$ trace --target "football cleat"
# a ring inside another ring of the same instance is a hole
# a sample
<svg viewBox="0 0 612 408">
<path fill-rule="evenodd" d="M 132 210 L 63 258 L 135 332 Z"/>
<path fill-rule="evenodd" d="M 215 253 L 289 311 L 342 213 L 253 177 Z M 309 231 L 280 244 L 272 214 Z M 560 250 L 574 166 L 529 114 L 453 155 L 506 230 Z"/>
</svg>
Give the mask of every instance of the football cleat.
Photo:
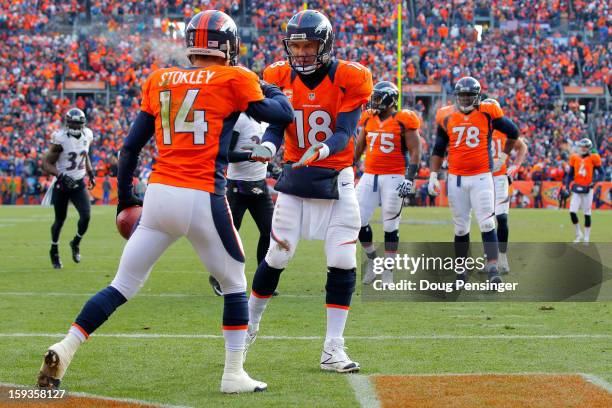
<svg viewBox="0 0 612 408">
<path fill-rule="evenodd" d="M 489 282 L 499 284 L 504 282 L 499 274 L 497 264 L 493 263 L 490 263 L 485 266 L 484 270 L 485 270 L 488 276 Z"/>
<path fill-rule="evenodd" d="M 374 267 L 373 262 L 371 259 L 367 259 L 367 264 L 365 268 L 365 272 L 363 275 L 362 283 L 367 285 L 372 284 L 377 277 L 377 275 L 374 271 Z"/>
<path fill-rule="evenodd" d="M 75 263 L 80 263 L 81 259 L 80 251 L 79 248 L 79 244 L 75 243 L 74 241 L 70 241 L 69 245 L 70 245 L 72 252 L 72 258 Z"/>
<path fill-rule="evenodd" d="M 510 267 L 508 261 L 507 254 L 502 252 L 499 252 L 498 259 L 498 269 L 500 274 L 508 274 L 510 271 Z"/>
<path fill-rule="evenodd" d="M 54 269 L 62 269 L 63 265 L 60 259 L 59 254 L 56 248 L 54 250 L 53 246 L 50 251 L 50 256 L 52 264 Z"/>
<path fill-rule="evenodd" d="M 583 239 L 583 235 L 581 231 L 579 230 L 573 242 L 574 243 L 580 243 Z"/>
<path fill-rule="evenodd" d="M 267 384 L 253 379 L 243 370 L 238 373 L 224 373 L 222 377 L 221 385 L 220 389 L 222 393 L 232 393 L 261 392 L 267 390 Z"/>
<path fill-rule="evenodd" d="M 248 325 L 247 331 L 245 335 L 245 345 L 243 355 L 243 363 L 246 359 L 249 347 L 255 342 L 258 332 L 258 330 L 256 330 L 250 325 Z"/>
<path fill-rule="evenodd" d="M 332 371 L 340 373 L 346 373 L 357 372 L 361 369 L 359 363 L 352 361 L 345 352 L 344 339 L 342 338 L 334 338 L 325 341 L 324 348 L 321 356 L 320 365 L 321 370 Z"/>
<path fill-rule="evenodd" d="M 393 271 L 391 270 L 384 270 L 381 275 L 381 277 L 382 283 L 387 284 L 393 283 L 394 282 L 393 277 Z"/>
<path fill-rule="evenodd" d="M 38 387 L 45 388 L 59 388 L 60 383 L 72 359 L 73 355 L 61 342 L 51 346 L 45 354 L 43 362 L 38 375 L 37 383 Z"/>
<path fill-rule="evenodd" d="M 468 277 L 466 272 L 459 274 L 456 275 L 454 290 L 460 290 L 460 288 L 458 284 L 460 281 L 464 283 L 465 283 L 468 281 Z"/>
</svg>

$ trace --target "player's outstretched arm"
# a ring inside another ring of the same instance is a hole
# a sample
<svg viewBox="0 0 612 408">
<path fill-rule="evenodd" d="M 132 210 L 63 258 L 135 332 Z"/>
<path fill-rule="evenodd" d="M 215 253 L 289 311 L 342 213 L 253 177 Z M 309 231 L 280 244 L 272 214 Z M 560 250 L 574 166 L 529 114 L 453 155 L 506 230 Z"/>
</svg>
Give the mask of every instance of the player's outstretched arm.
<svg viewBox="0 0 612 408">
<path fill-rule="evenodd" d="M 405 179 L 396 189 L 400 197 L 404 198 L 415 193 L 415 188 L 414 179 L 415 179 L 419 169 L 421 154 L 421 143 L 418 129 L 405 129 L 403 136 L 409 155 L 409 164 L 405 175 Z"/>
<path fill-rule="evenodd" d="M 263 100 L 249 103 L 245 113 L 257 120 L 272 124 L 281 124 L 286 125 L 293 121 L 294 113 L 291 104 L 287 98 L 277 86 L 266 83 L 262 81 L 261 87 L 265 97 Z"/>
<path fill-rule="evenodd" d="M 139 154 L 142 149 L 154 134 L 155 126 L 155 118 L 151 114 L 140 111 L 131 127 L 129 132 L 120 151 L 117 180 L 118 182 L 118 196 L 119 202 L 117 212 L 118 213 L 125 208 L 135 205 L 142 205 L 142 201 L 138 199 L 134 196 L 132 182 L 134 172 L 137 166 Z"/>
</svg>

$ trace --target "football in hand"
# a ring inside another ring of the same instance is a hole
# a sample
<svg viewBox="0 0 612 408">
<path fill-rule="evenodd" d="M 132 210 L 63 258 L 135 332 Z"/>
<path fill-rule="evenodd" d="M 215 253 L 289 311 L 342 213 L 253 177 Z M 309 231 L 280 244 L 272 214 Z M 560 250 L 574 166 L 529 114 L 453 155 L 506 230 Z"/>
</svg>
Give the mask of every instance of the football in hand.
<svg viewBox="0 0 612 408">
<path fill-rule="evenodd" d="M 119 232 L 121 236 L 127 240 L 132 234 L 136 228 L 140 219 L 142 211 L 142 206 L 133 206 L 125 209 L 118 214 L 116 218 L 116 225 Z"/>
</svg>

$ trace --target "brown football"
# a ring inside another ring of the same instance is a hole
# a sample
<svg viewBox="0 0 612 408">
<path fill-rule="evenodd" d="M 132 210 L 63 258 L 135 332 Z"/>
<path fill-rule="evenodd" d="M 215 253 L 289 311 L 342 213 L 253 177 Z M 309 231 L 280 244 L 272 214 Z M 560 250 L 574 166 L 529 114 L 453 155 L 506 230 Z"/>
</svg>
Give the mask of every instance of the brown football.
<svg viewBox="0 0 612 408">
<path fill-rule="evenodd" d="M 118 214 L 116 218 L 116 225 L 119 232 L 121 236 L 127 240 L 132 234 L 136 228 L 140 219 L 142 211 L 142 206 L 133 206 L 125 209 Z"/>
</svg>

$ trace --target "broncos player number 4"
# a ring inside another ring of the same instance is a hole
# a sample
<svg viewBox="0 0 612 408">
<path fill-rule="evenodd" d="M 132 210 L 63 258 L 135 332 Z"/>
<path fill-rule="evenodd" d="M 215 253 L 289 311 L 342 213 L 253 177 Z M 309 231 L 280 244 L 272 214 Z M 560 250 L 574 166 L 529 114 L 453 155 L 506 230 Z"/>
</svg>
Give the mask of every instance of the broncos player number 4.
<svg viewBox="0 0 612 408">
<path fill-rule="evenodd" d="M 201 145 L 205 144 L 205 135 L 208 129 L 208 125 L 205 119 L 205 110 L 193 110 L 193 121 L 187 121 L 186 119 L 198 94 L 199 89 L 189 89 L 186 93 L 180 108 L 174 120 L 174 133 L 193 133 L 193 145 Z M 170 120 L 171 91 L 167 90 L 159 93 L 161 109 L 161 119 L 163 134 L 163 142 L 166 146 L 172 144 Z"/>
</svg>

